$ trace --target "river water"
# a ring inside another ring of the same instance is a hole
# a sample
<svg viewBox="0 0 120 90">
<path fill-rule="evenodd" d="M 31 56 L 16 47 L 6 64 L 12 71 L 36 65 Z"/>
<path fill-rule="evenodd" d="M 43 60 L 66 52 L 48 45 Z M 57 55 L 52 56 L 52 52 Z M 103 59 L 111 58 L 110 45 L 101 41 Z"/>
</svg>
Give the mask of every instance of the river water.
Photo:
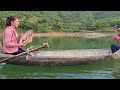
<svg viewBox="0 0 120 90">
<path fill-rule="evenodd" d="M 0 64 L 0 79 L 119 79 L 120 77 L 120 60 L 116 61 L 100 63 L 86 65 L 72 66 L 53 66 L 49 67 L 37 66 L 32 66 L 14 65 L 4 63 Z M 96 49 L 101 48 L 110 49 L 110 45 L 113 43 L 117 43 L 114 41 L 112 41 L 111 37 L 97 38 L 91 38 L 73 37 L 34 37 L 33 40 L 33 42 L 24 47 L 25 49 L 31 46 L 37 45 L 46 42 L 48 42 L 50 47 L 46 49 L 41 49 L 44 50 L 65 50 L 82 49 L 87 49 L 91 48 Z"/>
</svg>

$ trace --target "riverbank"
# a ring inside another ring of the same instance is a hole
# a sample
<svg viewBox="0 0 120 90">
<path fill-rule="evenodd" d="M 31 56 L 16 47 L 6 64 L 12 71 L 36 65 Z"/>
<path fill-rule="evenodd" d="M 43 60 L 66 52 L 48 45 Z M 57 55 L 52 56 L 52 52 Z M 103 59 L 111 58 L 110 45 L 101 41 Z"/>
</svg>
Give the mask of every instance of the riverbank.
<svg viewBox="0 0 120 90">
<path fill-rule="evenodd" d="M 113 36 L 117 33 L 115 32 L 73 32 L 75 33 L 67 32 L 51 32 L 47 33 L 34 33 L 33 36 L 40 37 L 44 36 L 45 37 L 59 37 L 66 36 L 79 37 L 93 38 L 101 37 L 112 36 Z M 21 36 L 25 33 L 19 33 L 20 37 Z M 1 32 L 0 35 L 1 37 Z"/>
<path fill-rule="evenodd" d="M 113 36 L 117 33 L 113 32 L 77 32 L 73 33 L 67 32 L 51 32 L 49 33 L 35 33 L 32 35 L 38 37 L 42 36 L 46 36 L 47 38 L 47 36 L 52 37 L 57 37 L 60 36 L 58 37 L 66 36 L 79 37 L 93 38 L 102 37 L 109 36 Z"/>
</svg>

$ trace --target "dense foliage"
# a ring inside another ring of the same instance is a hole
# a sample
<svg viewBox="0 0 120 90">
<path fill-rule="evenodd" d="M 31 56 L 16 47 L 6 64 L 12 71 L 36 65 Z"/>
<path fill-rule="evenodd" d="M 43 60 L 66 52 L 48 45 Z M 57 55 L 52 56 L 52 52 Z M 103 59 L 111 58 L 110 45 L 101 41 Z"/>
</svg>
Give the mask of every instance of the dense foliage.
<svg viewBox="0 0 120 90">
<path fill-rule="evenodd" d="M 50 31 L 57 32 L 61 31 L 64 32 L 72 32 L 89 31 L 114 31 L 116 28 L 117 23 L 119 23 L 120 21 L 120 11 L 0 11 L 0 30 L 2 30 L 5 24 L 5 21 L 8 16 L 13 15 L 18 17 L 20 21 L 20 24 L 19 29 L 21 29 L 21 31 L 29 29 L 33 28 L 32 29 L 36 32 L 52 32 Z"/>
</svg>

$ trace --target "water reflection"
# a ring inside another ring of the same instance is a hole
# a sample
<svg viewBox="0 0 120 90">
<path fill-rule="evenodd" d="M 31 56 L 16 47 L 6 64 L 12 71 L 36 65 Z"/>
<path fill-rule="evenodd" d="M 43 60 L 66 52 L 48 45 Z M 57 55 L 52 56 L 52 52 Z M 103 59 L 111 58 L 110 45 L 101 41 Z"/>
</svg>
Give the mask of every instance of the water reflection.
<svg viewBox="0 0 120 90">
<path fill-rule="evenodd" d="M 3 79 L 119 79 L 120 77 L 120 61 L 116 61 L 114 62 L 109 62 L 93 64 L 88 65 L 74 66 L 59 66 L 47 67 L 31 66 L 12 65 L 7 65 L 9 64 L 4 65 L 4 66 L 0 72 L 0 78 Z"/>
<path fill-rule="evenodd" d="M 32 43 L 26 45 L 24 48 L 29 48 L 27 47 L 33 46 L 44 43 L 45 42 L 47 42 L 48 43 L 50 47 L 46 49 L 42 49 L 45 50 L 64 50 L 79 49 L 86 49 L 93 48 L 91 49 L 95 48 L 93 49 L 104 48 L 110 48 L 111 44 L 114 43 L 116 43 L 110 39 L 113 37 L 94 38 L 90 38 L 78 37 L 34 37 Z"/>
<path fill-rule="evenodd" d="M 4 63 L 0 64 L 0 79 L 120 79 L 120 61 L 111 61 L 113 62 L 108 62 L 93 64 L 88 65 L 72 66 L 56 66 L 48 67 L 30 66 L 14 65 L 6 64 Z M 48 49 L 42 49 L 45 50 L 54 50 L 63 49 L 63 50 L 67 49 L 71 50 L 70 49 L 95 48 L 110 48 L 111 43 L 115 43 L 112 41 L 111 42 L 111 37 L 100 38 L 94 39 L 89 39 L 77 37 L 48 37 L 34 37 L 33 40 L 33 42 L 27 45 L 26 46 L 25 48 L 32 46 L 37 45 L 41 43 L 48 42 L 50 46 Z"/>
</svg>

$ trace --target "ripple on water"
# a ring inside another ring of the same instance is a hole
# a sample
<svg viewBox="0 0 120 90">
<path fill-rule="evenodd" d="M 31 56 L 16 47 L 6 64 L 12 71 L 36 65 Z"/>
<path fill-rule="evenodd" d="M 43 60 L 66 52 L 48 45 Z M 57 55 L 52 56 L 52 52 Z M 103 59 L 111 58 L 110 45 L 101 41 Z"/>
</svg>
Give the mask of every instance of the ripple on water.
<svg viewBox="0 0 120 90">
<path fill-rule="evenodd" d="M 7 63 L 0 63 L 0 69 L 1 71 L 2 67 Z"/>
<path fill-rule="evenodd" d="M 7 75 L 0 75 L 0 79 L 8 79 Z"/>
<path fill-rule="evenodd" d="M 44 73 L 34 73 L 30 75 L 27 77 L 25 78 L 39 79 L 112 79 L 116 78 L 112 76 L 112 71 L 97 70 L 94 70 L 90 71 L 85 71 L 81 73 L 46 73 L 48 72 Z"/>
</svg>

